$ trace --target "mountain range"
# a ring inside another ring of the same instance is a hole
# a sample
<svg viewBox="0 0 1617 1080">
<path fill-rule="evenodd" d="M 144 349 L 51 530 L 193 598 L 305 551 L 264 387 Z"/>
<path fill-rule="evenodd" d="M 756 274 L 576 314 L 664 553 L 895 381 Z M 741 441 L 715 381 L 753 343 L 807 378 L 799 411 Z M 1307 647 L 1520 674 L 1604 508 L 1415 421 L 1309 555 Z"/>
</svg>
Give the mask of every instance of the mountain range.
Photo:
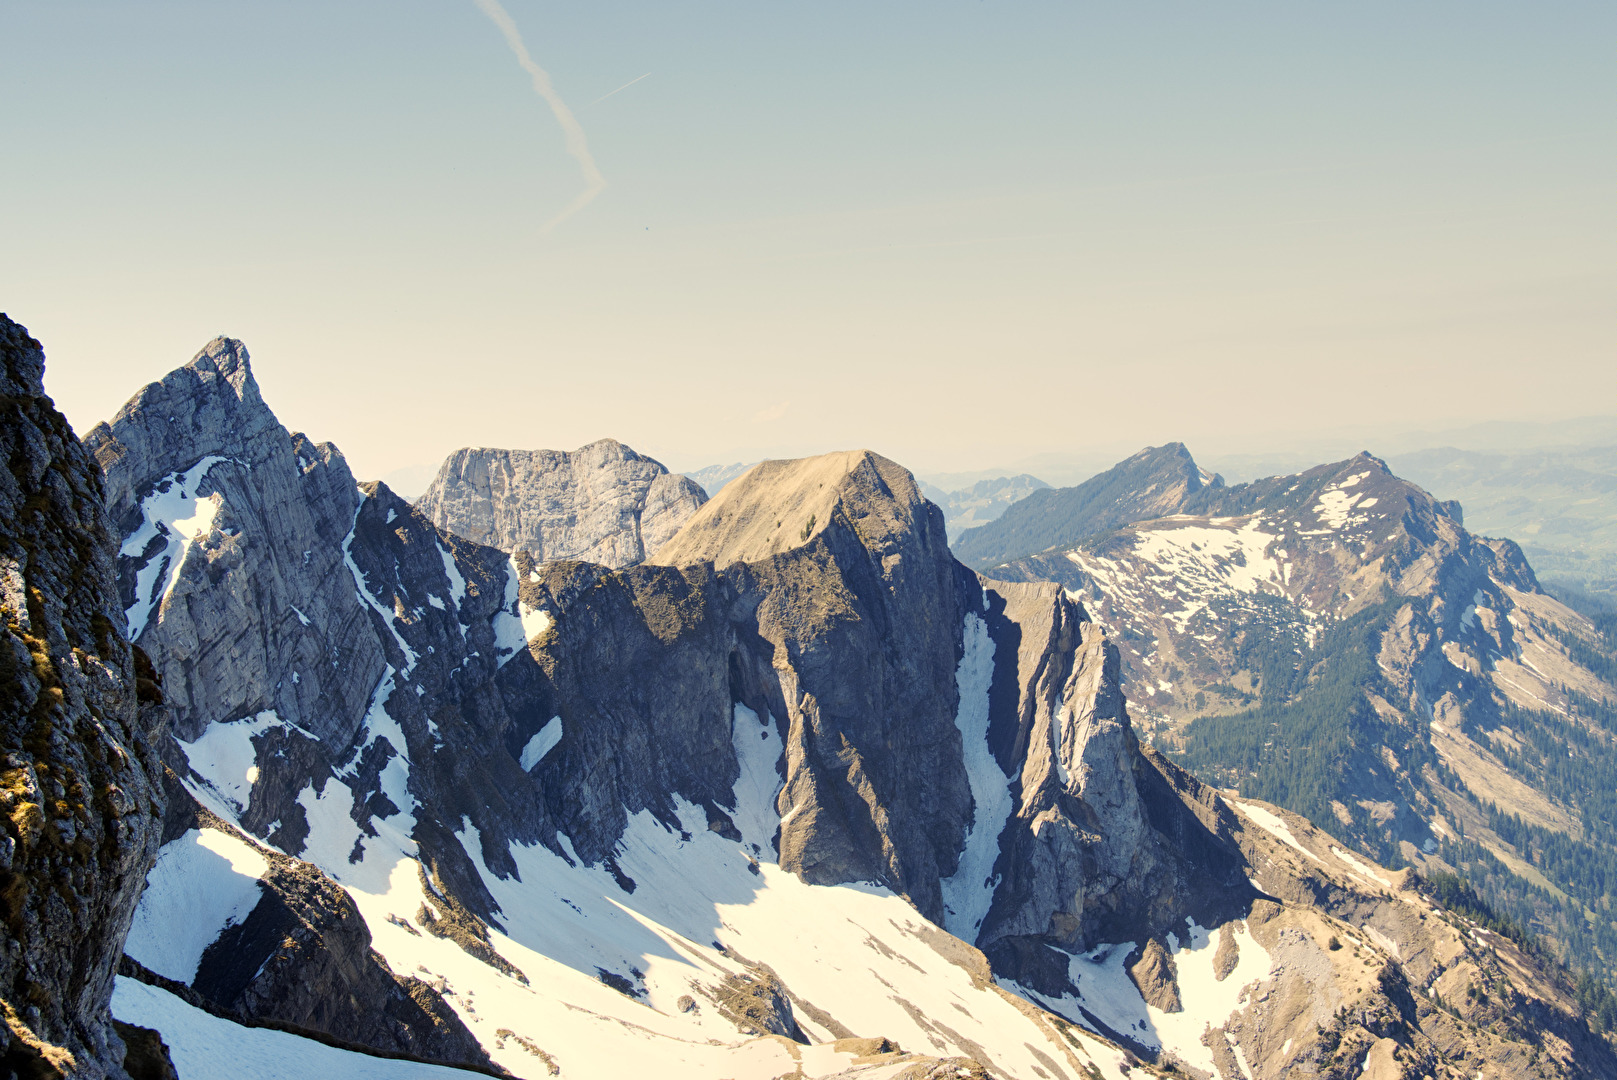
<svg viewBox="0 0 1617 1080">
<path fill-rule="evenodd" d="M 1455 509 L 1417 495 L 1368 457 L 1268 486 L 1226 487 L 1172 447 L 1075 498 L 1036 490 L 981 530 L 1001 530 L 1000 550 L 1101 521 L 1060 552 L 1026 549 L 980 573 L 951 552 L 945 516 L 904 467 L 864 449 L 755 465 L 713 494 L 614 441 L 564 452 L 458 451 L 416 505 L 352 475 L 338 448 L 283 428 L 260 394 L 243 344 L 220 338 L 77 441 L 42 392 L 43 349 L 7 319 L 0 326 L 10 471 L 4 492 L 6 843 L 3 1062 L 12 1075 L 667 1076 L 906 1078 L 1187 1076 L 1205 1078 L 1617 1076 L 1617 1057 L 1574 974 L 1456 874 L 1470 852 L 1424 846 L 1474 823 L 1436 798 L 1462 753 L 1353 750 L 1386 780 L 1392 818 L 1344 801 L 1358 831 L 1258 790 L 1262 768 L 1233 773 L 1202 726 L 1248 715 L 1136 690 L 1163 665 L 1224 672 L 1263 708 L 1290 708 L 1344 662 L 1337 636 L 1391 635 L 1385 726 L 1444 731 L 1502 762 L 1487 721 L 1466 719 L 1483 686 L 1551 664 L 1510 706 L 1590 710 L 1593 690 L 1559 631 L 1595 649 L 1599 631 L 1541 592 L 1514 546 L 1465 534 Z M 1230 645 L 1202 639 L 1249 608 L 1271 621 Z"/>
<path fill-rule="evenodd" d="M 1423 874 L 1464 872 L 1500 911 L 1548 939 L 1570 962 L 1609 980 L 1617 952 L 1609 886 L 1617 840 L 1609 794 L 1617 783 L 1617 644 L 1609 620 L 1601 624 L 1546 594 L 1517 545 L 1468 532 L 1458 503 L 1438 501 L 1369 454 L 1295 474 L 1238 485 L 1198 484 L 1187 450 L 1173 445 L 1143 452 L 1093 480 L 1013 505 L 997 523 L 966 533 L 955 547 L 994 579 L 1059 581 L 1118 638 L 1125 684 L 1146 737 L 1204 779 L 1288 807 L 1388 865 L 1418 867 Z"/>
</svg>

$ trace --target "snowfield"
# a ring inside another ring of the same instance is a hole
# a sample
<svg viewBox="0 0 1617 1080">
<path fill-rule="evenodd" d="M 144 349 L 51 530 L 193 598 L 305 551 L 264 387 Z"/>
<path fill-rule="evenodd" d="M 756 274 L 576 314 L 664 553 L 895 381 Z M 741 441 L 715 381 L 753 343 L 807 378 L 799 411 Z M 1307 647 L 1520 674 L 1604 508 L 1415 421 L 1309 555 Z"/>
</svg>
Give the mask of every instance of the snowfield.
<svg viewBox="0 0 1617 1080">
<path fill-rule="evenodd" d="M 139 559 L 157 538 L 166 538 L 166 542 L 137 572 L 134 601 L 126 611 L 129 640 L 137 640 L 155 610 L 172 594 L 191 546 L 211 533 L 223 496 L 199 496 L 196 489 L 213 465 L 228 459 L 220 456 L 206 456 L 185 472 L 168 475 L 140 502 L 141 524 L 122 544 L 119 555 Z"/>
<path fill-rule="evenodd" d="M 188 985 L 193 981 L 204 952 L 226 928 L 242 923 L 263 895 L 259 882 L 270 866 L 264 855 L 235 836 L 211 829 L 192 829 L 163 848 L 150 874 L 125 945 L 125 953 L 152 971 Z"/>
<path fill-rule="evenodd" d="M 161 1032 L 180 1080 L 441 1080 L 464 1080 L 481 1074 L 441 1066 L 375 1057 L 332 1047 L 285 1032 L 241 1026 L 198 1009 L 165 991 L 125 977 L 117 977 L 112 1002 L 112 1015 L 125 1022 Z"/>
<path fill-rule="evenodd" d="M 1150 1048 L 1166 1050 L 1193 1066 L 1218 1075 L 1212 1051 L 1203 1040 L 1210 1028 L 1222 1027 L 1243 1004 L 1252 990 L 1271 975 L 1271 955 L 1251 937 L 1243 923 L 1233 923 L 1208 931 L 1187 918 L 1187 933 L 1183 941 L 1173 932 L 1167 935 L 1177 974 L 1182 1011 L 1169 1014 L 1146 1002 L 1124 968 L 1137 943 L 1103 944 L 1085 954 L 1070 956 L 1069 977 L 1079 991 L 1054 1000 L 1006 981 L 1021 994 L 1076 1023 L 1087 1023 L 1086 1012 L 1113 1030 Z M 1215 975 L 1214 958 L 1223 936 L 1232 934 L 1238 951 L 1237 965 L 1222 981 Z"/>
<path fill-rule="evenodd" d="M 675 797 L 677 821 L 666 825 L 645 810 L 632 816 L 614 857 L 620 878 L 603 865 L 585 865 L 562 835 L 558 847 L 511 845 L 516 874 L 504 879 L 487 867 L 479 832 L 466 821 L 455 832 L 499 909 L 489 940 L 515 972 L 507 974 L 422 929 L 418 913 L 432 898 L 412 839 L 417 807 L 407 788 L 410 764 L 387 708 L 397 676 L 390 669 L 374 693 L 360 746 L 381 738 L 396 749 L 381 778 L 397 814 L 370 822 L 377 835 L 365 835 L 352 817 L 357 779 L 348 773 L 302 793 L 311 831 L 301 854 L 347 888 L 368 924 L 375 948 L 395 972 L 415 975 L 436 986 L 497 1063 L 518 1076 L 600 1078 L 645 1075 L 696 1080 L 826 1076 L 852 1068 L 855 1057 L 832 1046 L 839 1037 L 887 1037 L 910 1053 L 976 1058 L 1005 1078 L 1122 1077 L 1121 1051 L 1051 1018 L 993 980 L 980 954 L 923 918 L 902 898 L 876 885 L 810 886 L 777 865 L 782 743 L 774 721 L 736 706 L 732 738 L 741 766 L 731 809 L 740 843 L 708 830 L 705 810 Z M 205 829 L 165 847 L 138 916 L 131 955 L 175 978 L 193 976 L 203 949 L 251 909 L 263 858 L 248 843 Z M 457 1073 L 340 1052 L 279 1033 L 235 1028 L 141 984 L 120 980 L 116 1015 L 162 1031 L 184 1076 L 433 1076 Z M 973 937 L 990 895 L 988 879 L 1010 801 L 1006 780 L 986 748 L 987 690 L 994 653 L 981 619 L 970 615 L 960 675 L 962 729 L 977 809 L 960 874 L 948 884 L 962 931 Z M 208 784 L 188 783 L 228 820 L 238 817 L 245 795 L 226 781 L 253 768 L 251 735 L 275 720 L 265 717 L 211 729 L 187 750 Z M 786 987 L 807 1046 L 768 1032 L 742 1033 L 722 1005 L 730 987 L 772 976 Z M 525 748 L 536 762 L 562 727 L 553 720 Z M 904 1065 L 859 1072 L 874 1079 Z"/>
<path fill-rule="evenodd" d="M 1161 607 L 1178 632 L 1185 633 L 1191 619 L 1215 601 L 1266 591 L 1283 595 L 1287 578 L 1282 563 L 1270 551 L 1279 534 L 1266 531 L 1263 520 L 1255 518 L 1237 526 L 1219 518 L 1217 523 L 1180 523 L 1171 519 L 1127 536 L 1132 549 L 1123 557 L 1102 556 L 1079 550 L 1068 552 L 1066 557 L 1082 569 L 1101 591 L 1120 600 L 1131 610 L 1141 611 Z"/>
</svg>

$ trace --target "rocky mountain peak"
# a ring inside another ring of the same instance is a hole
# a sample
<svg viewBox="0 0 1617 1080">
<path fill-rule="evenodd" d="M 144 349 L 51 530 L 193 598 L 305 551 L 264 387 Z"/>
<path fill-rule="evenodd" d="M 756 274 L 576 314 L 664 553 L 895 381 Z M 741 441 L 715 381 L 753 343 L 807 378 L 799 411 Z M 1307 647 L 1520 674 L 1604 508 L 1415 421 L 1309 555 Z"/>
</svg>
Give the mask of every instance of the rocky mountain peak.
<svg viewBox="0 0 1617 1080">
<path fill-rule="evenodd" d="M 942 538 L 941 513 L 926 500 L 910 471 L 868 450 L 836 452 L 805 459 L 764 461 L 733 481 L 696 513 L 670 542 L 656 552 L 651 561 L 666 565 L 687 565 L 710 561 L 720 568 L 734 563 L 756 561 L 805 545 L 829 528 L 847 528 L 866 549 L 888 554 L 915 534 L 927 541 Z"/>
<path fill-rule="evenodd" d="M 163 475 L 212 455 L 249 460 L 268 456 L 265 440 L 273 441 L 280 426 L 261 398 L 245 345 L 237 339 L 217 336 L 188 363 L 142 389 L 123 406 L 111 421 L 96 425 L 84 438 L 107 477 L 108 508 L 119 521 L 147 486 Z"/>
<path fill-rule="evenodd" d="M 247 370 L 221 354 L 169 377 L 198 407 L 148 389 L 96 438 L 131 490 L 119 528 L 92 552 L 61 544 L 103 594 L 89 632 L 114 631 L 120 609 L 170 692 L 177 736 L 162 741 L 170 808 L 112 1001 L 115 1016 L 162 1030 L 188 1070 L 228 1076 L 234 1055 L 263 1054 L 237 1023 L 280 1025 L 275 1054 L 311 1061 L 310 1039 L 527 1076 L 990 1076 L 1124 1079 L 1135 1072 L 1268 1079 L 1301 1072 L 1393 1076 L 1401 1063 L 1452 1078 L 1460 1061 L 1605 1075 L 1617 1070 L 1532 957 L 1492 958 L 1493 944 L 1421 897 L 1410 874 L 1390 875 L 1267 807 L 1203 786 L 1135 737 L 1123 654 L 1073 594 L 1057 583 L 988 581 L 951 558 L 938 511 L 903 468 L 866 450 L 761 465 L 695 514 L 647 561 L 615 567 L 457 537 L 379 483 L 355 486 L 336 450 L 266 422 L 230 439 L 215 414 L 249 398 Z M 1380 481 L 1363 467 L 1283 484 L 1263 517 L 1324 563 L 1359 534 Z M 574 466 L 607 474 L 604 503 L 632 509 L 591 528 L 645 531 L 628 449 L 613 443 L 486 494 L 488 519 L 515 523 L 546 483 L 581 507 Z M 1252 520 L 1173 514 L 1194 556 L 1235 582 L 1288 583 L 1268 573 Z M 29 552 L 4 574 L 8 634 L 51 622 L 76 578 Z M 1469 611 L 1442 612 L 1442 626 L 1499 628 L 1477 599 Z M 1536 1013 L 1516 1007 L 1510 986 L 1544 998 Z M 1440 515 L 1430 520 L 1442 544 L 1459 535 Z M 1150 486 L 1164 473 L 1149 459 L 1134 466 Z M 1425 524 L 1414 502 L 1385 512 Z M 69 501 L 55 508 L 63 521 L 88 521 Z M 90 1016 L 94 994 L 63 1014 Z M 1493 989 L 1462 1001 L 1473 979 Z"/>
<path fill-rule="evenodd" d="M 535 560 L 580 559 L 616 568 L 636 564 L 667 541 L 707 498 L 700 485 L 613 439 L 602 439 L 573 451 L 464 448 L 451 454 L 417 504 L 438 528 L 474 542 L 510 552 L 525 551 Z"/>
<path fill-rule="evenodd" d="M 1136 521 L 1181 512 L 1192 498 L 1224 488 L 1222 478 L 1202 471 L 1182 442 L 1144 449 L 1110 469 L 1074 487 L 1039 490 L 1011 506 L 995 521 L 961 533 L 954 545 L 955 554 L 966 564 L 982 569 L 1065 544 Z"/>
</svg>

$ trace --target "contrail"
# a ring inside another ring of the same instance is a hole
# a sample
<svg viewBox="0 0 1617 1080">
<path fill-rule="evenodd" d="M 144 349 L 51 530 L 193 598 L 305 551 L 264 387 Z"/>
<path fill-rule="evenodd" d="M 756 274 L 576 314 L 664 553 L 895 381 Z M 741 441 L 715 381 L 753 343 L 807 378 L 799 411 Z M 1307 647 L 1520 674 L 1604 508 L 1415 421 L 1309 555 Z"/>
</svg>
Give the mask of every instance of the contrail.
<svg viewBox="0 0 1617 1080">
<path fill-rule="evenodd" d="M 589 103 L 586 107 L 592 106 L 622 91 L 644 79 L 654 72 L 648 72 L 613 90 Z"/>
<path fill-rule="evenodd" d="M 530 75 L 535 90 L 547 103 L 564 132 L 567 152 L 579 162 L 585 186 L 584 190 L 558 214 L 543 226 L 542 232 L 549 232 L 559 223 L 589 204 L 607 184 L 589 149 L 584 131 L 571 111 L 556 91 L 547 72 L 535 62 L 529 53 L 514 22 L 498 0 L 474 0 L 479 9 L 498 27 L 522 68 Z"/>
</svg>

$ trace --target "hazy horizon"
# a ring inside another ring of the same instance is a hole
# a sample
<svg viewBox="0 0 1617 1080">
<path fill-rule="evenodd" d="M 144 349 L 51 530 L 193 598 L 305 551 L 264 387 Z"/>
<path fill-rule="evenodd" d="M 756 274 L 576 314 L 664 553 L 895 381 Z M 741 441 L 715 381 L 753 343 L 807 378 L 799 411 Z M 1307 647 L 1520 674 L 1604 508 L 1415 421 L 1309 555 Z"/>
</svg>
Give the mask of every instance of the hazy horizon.
<svg viewBox="0 0 1617 1080">
<path fill-rule="evenodd" d="M 433 463 L 462 444 L 567 449 L 610 435 L 678 469 L 868 445 L 924 474 L 1004 468 L 1047 454 L 1103 457 L 1177 439 L 1201 455 L 1253 453 L 1500 420 L 1563 421 L 1617 400 L 1616 74 L 1608 60 L 1617 11 L 1602 5 L 1371 5 L 1345 9 L 939 5 L 665 8 L 633 2 L 569 10 L 510 0 L 502 28 L 490 3 L 313 5 L 17 4 L 0 15 L 10 52 L 0 76 L 0 130 L 16 153 L 0 181 L 9 224 L 0 306 L 44 341 L 48 389 L 81 433 L 221 333 L 245 340 L 266 398 L 288 426 L 339 445 L 362 477 Z"/>
</svg>

